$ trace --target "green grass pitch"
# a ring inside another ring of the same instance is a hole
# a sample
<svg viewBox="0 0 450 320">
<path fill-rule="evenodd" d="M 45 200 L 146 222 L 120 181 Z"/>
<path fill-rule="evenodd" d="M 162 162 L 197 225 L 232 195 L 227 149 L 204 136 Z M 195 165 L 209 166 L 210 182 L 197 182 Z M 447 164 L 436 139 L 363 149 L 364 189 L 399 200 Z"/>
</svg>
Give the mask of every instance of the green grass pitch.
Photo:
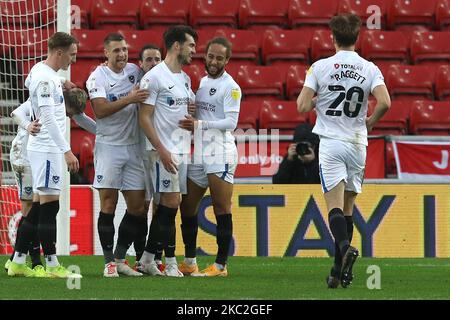
<svg viewBox="0 0 450 320">
<path fill-rule="evenodd" d="M 263 300 L 334 299 L 450 299 L 450 280 L 448 276 L 450 268 L 450 259 L 389 259 L 359 258 L 354 267 L 355 280 L 349 288 L 332 290 L 326 288 L 325 278 L 330 269 L 332 258 L 264 258 L 230 257 L 229 262 L 229 276 L 225 278 L 183 278 L 149 277 L 136 278 L 124 277 L 108 279 L 102 277 L 103 265 L 103 258 L 98 256 L 81 256 L 59 257 L 64 266 L 75 265 L 80 267 L 83 278 L 80 283 L 80 289 L 68 289 L 65 279 L 14 278 L 8 277 L 3 268 L 8 256 L 0 256 L 1 268 L 0 275 L 0 299 L 145 299 L 193 299 L 198 300 L 259 299 Z M 381 289 L 368 289 L 367 283 L 371 274 L 366 272 L 371 264 L 380 267 L 381 281 Z M 214 257 L 198 257 L 200 268 L 214 261 Z M 134 263 L 134 258 L 130 257 L 130 262 Z"/>
</svg>

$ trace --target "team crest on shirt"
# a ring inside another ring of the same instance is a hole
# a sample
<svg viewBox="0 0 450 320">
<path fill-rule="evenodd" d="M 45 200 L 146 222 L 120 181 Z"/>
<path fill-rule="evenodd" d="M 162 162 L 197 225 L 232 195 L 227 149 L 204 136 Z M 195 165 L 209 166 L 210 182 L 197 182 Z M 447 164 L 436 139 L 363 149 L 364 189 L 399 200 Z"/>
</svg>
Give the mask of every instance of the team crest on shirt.
<svg viewBox="0 0 450 320">
<path fill-rule="evenodd" d="M 134 84 L 135 82 L 135 76 L 134 75 L 130 75 L 128 78 L 130 82 Z"/>
<path fill-rule="evenodd" d="M 187 90 L 189 90 L 189 86 L 188 83 L 185 83 L 185 86 Z"/>
<path fill-rule="evenodd" d="M 64 98 L 61 94 L 60 99 L 60 100 L 61 105 L 64 101 Z"/>
<path fill-rule="evenodd" d="M 53 178 L 52 179 L 55 184 L 57 184 L 59 182 L 60 178 L 60 177 L 55 175 L 51 177 Z"/>
<path fill-rule="evenodd" d="M 25 187 L 24 190 L 27 195 L 31 195 L 32 191 L 32 187 Z"/>
<path fill-rule="evenodd" d="M 102 175 L 97 175 L 97 177 L 96 178 L 98 183 L 100 183 L 102 181 L 103 177 Z"/>
<path fill-rule="evenodd" d="M 217 91 L 217 89 L 213 88 L 211 88 L 209 92 L 210 96 L 214 95 Z"/>
<path fill-rule="evenodd" d="M 168 105 L 171 106 L 175 103 L 175 100 L 171 97 L 167 97 L 167 101 L 166 99 Z"/>
<path fill-rule="evenodd" d="M 162 181 L 164 188 L 168 188 L 170 185 L 170 181 L 169 179 L 166 179 L 162 180 Z"/>
</svg>

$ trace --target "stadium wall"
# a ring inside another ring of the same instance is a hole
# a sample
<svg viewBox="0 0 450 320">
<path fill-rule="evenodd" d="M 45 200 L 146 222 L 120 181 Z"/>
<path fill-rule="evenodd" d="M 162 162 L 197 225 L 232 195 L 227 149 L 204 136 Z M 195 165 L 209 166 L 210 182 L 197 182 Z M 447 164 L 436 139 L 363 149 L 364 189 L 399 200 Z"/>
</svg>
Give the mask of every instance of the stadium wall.
<svg viewBox="0 0 450 320">
<path fill-rule="evenodd" d="M 234 237 L 231 251 L 234 256 L 277 256 L 326 257 L 333 254 L 334 247 L 331 234 L 327 226 L 327 212 L 320 185 L 236 185 L 233 197 Z M 355 229 L 353 243 L 365 257 L 450 257 L 450 185 L 400 185 L 376 184 L 364 186 L 363 193 L 357 199 L 354 213 Z M 87 186 L 71 186 L 71 255 L 101 254 L 101 248 L 97 233 L 96 223 L 99 210 L 98 192 Z M 215 221 L 211 205 L 211 198 L 207 194 L 200 205 L 199 218 L 198 253 L 212 255 L 216 254 Z M 1 208 L 7 218 L 1 220 L 1 230 L 9 230 L 8 235 L 2 235 L 2 239 L 9 238 L 14 235 L 14 227 L 20 209 L 18 205 Z M 120 197 L 115 219 L 116 231 L 125 211 L 124 199 Z M 177 254 L 182 255 L 183 251 L 179 215 L 177 215 Z M 2 193 L 8 193 L 9 197 L 14 196 L 15 192 L 14 188 L 1 188 Z M 1 246 L 2 253 L 10 252 L 11 246 Z M 134 254 L 131 247 L 129 253 Z"/>
</svg>

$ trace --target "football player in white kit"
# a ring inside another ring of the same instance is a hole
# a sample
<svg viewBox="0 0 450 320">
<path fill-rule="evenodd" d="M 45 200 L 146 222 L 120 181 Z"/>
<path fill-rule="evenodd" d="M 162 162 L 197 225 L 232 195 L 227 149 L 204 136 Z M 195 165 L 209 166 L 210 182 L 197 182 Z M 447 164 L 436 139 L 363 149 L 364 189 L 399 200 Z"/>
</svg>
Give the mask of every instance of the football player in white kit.
<svg viewBox="0 0 450 320">
<path fill-rule="evenodd" d="M 146 248 L 138 266 L 138 270 L 153 275 L 162 275 L 154 260 L 158 242 L 162 242 L 165 253 L 166 261 L 165 276 L 182 277 L 183 275 L 178 269 L 175 254 L 175 243 L 170 244 L 170 239 L 174 239 L 175 231 L 175 217 L 181 201 L 181 194 L 186 193 L 187 157 L 190 153 L 191 137 L 188 131 L 178 128 L 178 122 L 188 114 L 188 105 L 194 98 L 189 77 L 182 70 L 182 66 L 191 62 L 195 49 L 197 34 L 190 26 L 175 26 L 169 28 L 164 34 L 164 42 L 168 51 L 164 61 L 153 68 L 141 80 L 140 86 L 151 94 L 149 98 L 140 105 L 139 114 L 140 124 L 155 151 L 151 151 L 151 176 L 155 193 L 159 193 L 159 200 L 156 212 L 152 220 Z"/>
<path fill-rule="evenodd" d="M 347 287 L 352 281 L 352 267 L 359 254 L 357 249 L 350 245 L 353 233 L 353 222 L 352 215 L 355 199 L 362 187 L 366 159 L 367 133 L 390 107 L 390 98 L 381 73 L 378 67 L 358 55 L 354 50 L 361 24 L 359 17 L 353 14 L 344 14 L 333 17 L 330 22 L 336 54 L 331 57 L 315 62 L 308 71 L 304 86 L 297 100 L 298 112 L 308 112 L 314 108 L 318 116 L 313 132 L 320 136 L 319 159 L 319 170 L 324 196 L 329 214 L 329 225 L 335 240 L 335 261 L 330 274 L 327 278 L 328 288 L 337 288 L 340 282 L 343 287 Z M 373 114 L 367 118 L 368 97 L 371 93 L 376 98 L 377 104 Z M 313 98 L 316 92 L 318 97 Z"/>
<path fill-rule="evenodd" d="M 150 154 L 150 149 L 147 145 L 149 142 L 142 129 L 140 131 L 141 137 L 140 137 L 142 156 L 144 165 L 145 183 L 146 190 L 145 201 L 145 212 L 148 213 L 149 208 L 153 195 L 153 188 L 150 175 L 150 162 L 149 158 Z M 139 66 L 142 70 L 144 74 L 151 70 L 155 66 L 161 62 L 161 49 L 153 44 L 147 44 L 141 48 L 139 55 Z M 139 261 L 143 253 L 145 248 L 148 230 L 148 226 L 146 222 L 140 226 L 140 229 L 136 239 L 133 244 L 136 254 L 136 263 L 135 267 L 137 267 Z M 159 265 L 162 265 L 161 258 L 162 248 L 159 248 L 155 259 Z M 151 213 L 155 213 L 153 209 Z"/>
<path fill-rule="evenodd" d="M 117 277 L 121 274 L 133 276 L 143 275 L 129 267 L 125 260 L 127 250 L 137 237 L 141 225 L 147 223 L 145 208 L 145 189 L 144 172 L 140 142 L 140 137 L 137 114 L 138 110 L 137 103 L 145 100 L 148 96 L 148 91 L 136 88 L 142 72 L 138 66 L 128 62 L 128 53 L 127 44 L 122 34 L 110 33 L 104 40 L 105 55 L 108 61 L 106 66 L 98 66 L 88 79 L 86 84 L 97 121 L 96 143 L 94 153 L 95 174 L 93 187 L 98 189 L 100 198 L 100 211 L 97 226 L 105 260 L 104 277 Z M 123 194 L 127 208 L 119 228 L 117 244 L 113 253 L 115 231 L 113 221 L 117 203 L 119 189 Z"/>
<path fill-rule="evenodd" d="M 219 37 L 213 39 L 207 44 L 205 62 L 207 76 L 203 77 L 196 95 L 196 111 L 195 118 L 189 116 L 184 120 L 180 121 L 180 127 L 194 132 L 194 163 L 188 165 L 187 195 L 183 195 L 181 206 L 182 230 L 185 247 L 185 259 L 179 268 L 185 275 L 198 276 L 228 276 L 227 261 L 232 238 L 232 225 L 231 202 L 233 190 L 234 174 L 237 164 L 237 150 L 232 132 L 237 126 L 240 108 L 241 94 L 241 89 L 231 76 L 224 70 L 231 56 L 231 45 L 227 39 Z M 214 213 L 217 221 L 217 231 L 216 238 L 218 249 L 215 263 L 199 272 L 196 260 L 196 240 L 198 228 L 198 220 L 197 215 L 198 207 L 208 187 L 210 188 Z"/>
<path fill-rule="evenodd" d="M 33 205 L 33 193 L 31 167 L 27 155 L 28 136 L 38 134 L 42 125 L 38 120 L 29 121 L 30 117 L 31 103 L 29 99 L 11 112 L 11 115 L 18 126 L 18 131 L 16 136 L 12 142 L 10 156 L 11 165 L 15 176 L 19 198 L 21 201 L 21 209 L 23 218 L 20 220 L 17 233 L 22 236 L 21 224 Z M 91 133 L 95 133 L 95 122 L 83 112 L 86 105 L 87 95 L 83 90 L 76 88 L 64 91 L 64 97 L 66 108 L 66 116 L 73 118 L 78 125 Z M 45 276 L 45 270 L 40 259 L 40 242 L 37 234 L 37 230 L 33 229 L 34 233 L 33 241 L 30 243 L 29 252 L 32 262 L 32 267 L 35 277 Z M 10 259 L 6 262 L 5 266 L 6 272 L 14 256 L 14 252 Z M 37 208 L 40 203 L 36 203 Z"/>
<path fill-rule="evenodd" d="M 57 73 L 59 69 L 67 70 L 70 65 L 75 62 L 77 51 L 77 40 L 67 33 L 57 32 L 48 39 L 48 55 L 47 59 L 34 65 L 25 81 L 25 86 L 29 89 L 30 95 L 32 120 L 38 119 L 42 125 L 40 133 L 35 136 L 30 136 L 27 147 L 27 151 L 30 162 L 33 181 L 33 205 L 21 226 L 22 237 L 19 233 L 14 256 L 8 270 L 8 275 L 29 275 L 29 269 L 25 263 L 29 244 L 32 240 L 33 230 L 37 228 L 39 238 L 45 255 L 47 276 L 63 278 L 72 277 L 81 278 L 81 275 L 70 272 L 59 264 L 56 254 L 56 216 L 59 210 L 59 198 L 63 173 L 62 168 L 62 153 L 70 172 L 78 172 L 79 164 L 77 159 L 70 150 L 70 146 L 64 138 L 66 127 L 66 113 L 61 80 Z"/>
</svg>

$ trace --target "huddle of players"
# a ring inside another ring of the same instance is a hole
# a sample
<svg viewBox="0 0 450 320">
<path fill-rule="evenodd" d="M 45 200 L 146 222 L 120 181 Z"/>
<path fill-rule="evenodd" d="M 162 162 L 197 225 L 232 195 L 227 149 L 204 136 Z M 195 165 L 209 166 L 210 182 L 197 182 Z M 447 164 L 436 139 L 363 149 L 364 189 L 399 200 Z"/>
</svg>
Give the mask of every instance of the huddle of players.
<svg viewBox="0 0 450 320">
<path fill-rule="evenodd" d="M 95 167 L 94 188 L 98 189 L 100 197 L 100 212 L 97 224 L 99 237 L 105 260 L 104 277 L 117 277 L 121 274 L 129 276 L 140 276 L 144 274 L 178 277 L 185 275 L 200 276 L 227 276 L 226 264 L 232 235 L 231 203 L 233 176 L 237 163 L 237 152 L 231 132 L 237 125 L 241 95 L 240 88 L 223 69 L 231 56 L 231 46 L 225 38 L 216 38 L 209 42 L 205 59 L 207 75 L 202 80 L 196 95 L 192 92 L 190 79 L 182 70 L 183 66 L 191 63 L 197 40 L 197 33 L 189 26 L 173 26 L 163 34 L 167 53 L 162 63 L 160 51 L 155 47 L 144 48 L 141 53 L 140 67 L 129 63 L 126 40 L 119 34 L 109 34 L 104 42 L 107 64 L 96 68 L 87 81 L 87 86 L 92 106 L 97 118 L 96 144 L 94 153 Z M 211 190 L 214 210 L 217 220 L 217 234 L 218 252 L 216 262 L 200 272 L 196 260 L 197 208 L 208 186 Z M 175 257 L 175 217 L 179 207 L 181 211 L 183 241 L 185 245 L 185 259 L 179 266 Z M 119 189 L 123 194 L 127 208 L 118 230 L 117 242 L 114 249 L 115 230 L 113 221 L 117 203 Z M 131 268 L 125 259 L 127 251 L 133 242 L 136 251 L 137 261 L 135 268 Z M 147 230 L 147 212 L 152 195 L 154 202 L 154 212 L 149 230 Z M 190 158 L 191 140 L 194 131 L 194 156 Z M 160 263 L 162 251 L 165 256 L 165 266 Z"/>
<path fill-rule="evenodd" d="M 206 64 L 208 75 L 203 78 L 196 97 L 191 88 L 190 78 L 180 69 L 190 63 L 195 52 L 196 32 L 188 26 L 176 26 L 168 29 L 164 35 L 167 54 L 162 64 L 160 48 L 150 45 L 141 48 L 140 67 L 128 62 L 127 43 L 120 34 L 109 34 L 104 42 L 107 65 L 98 66 L 90 76 L 86 84 L 97 121 L 90 119 L 84 128 L 96 133 L 94 188 L 99 190 L 101 211 L 97 222 L 98 232 L 105 259 L 104 277 L 115 277 L 119 275 L 140 276 L 144 273 L 180 277 L 186 274 L 201 276 L 227 276 L 226 262 L 232 235 L 231 200 L 233 177 L 237 159 L 237 152 L 231 132 L 237 124 L 241 94 L 239 87 L 223 69 L 231 56 L 231 46 L 225 38 L 214 38 L 208 45 Z M 67 156 L 72 154 L 68 146 L 58 139 L 64 131 L 60 105 L 65 105 L 61 87 L 54 78 L 57 70 L 66 68 L 76 60 L 76 39 L 64 33 L 57 33 L 54 38 L 63 38 L 63 46 L 53 50 L 60 62 L 50 68 L 46 60 L 29 73 L 37 84 L 33 101 L 35 109 L 26 104 L 21 108 L 31 110 L 23 113 L 20 135 L 55 141 L 55 155 L 53 161 L 37 161 L 43 166 L 29 177 L 31 187 L 19 188 L 20 199 L 29 201 L 23 194 L 38 194 L 43 190 L 51 196 L 52 213 L 51 250 L 44 250 L 48 268 L 43 268 L 39 256 L 41 237 L 37 232 L 39 221 L 34 221 L 32 233 L 29 228 L 31 219 L 25 217 L 18 231 L 18 248 L 5 266 L 10 276 L 57 277 L 82 277 L 69 272 L 59 264 L 55 255 L 56 229 L 56 214 L 59 209 L 56 205 L 59 200 L 60 166 L 53 167 L 53 163 L 60 164 L 59 156 L 63 152 L 70 171 L 77 171 L 78 162 Z M 196 210 L 209 184 L 211 189 L 214 211 L 218 220 L 217 233 L 218 252 L 216 263 L 200 272 L 196 262 L 196 241 L 198 228 Z M 182 202 L 182 228 L 186 251 L 185 261 L 178 267 L 175 257 L 175 215 Z M 55 107 L 59 127 L 58 138 L 48 134 L 47 122 L 42 126 L 42 118 L 35 111 L 47 110 L 47 105 Z M 125 199 L 127 208 L 119 227 L 116 246 L 113 252 L 115 231 L 113 221 L 120 189 Z M 127 264 L 124 256 L 133 242 L 138 260 L 134 269 Z M 155 208 L 147 241 L 147 213 L 153 194 Z M 191 132 L 195 130 L 195 164 L 190 164 Z M 34 269 L 29 269 L 24 262 L 29 251 L 32 257 Z M 32 208 L 22 212 L 41 210 L 43 205 L 33 199 Z M 53 258 L 59 273 L 47 272 Z M 39 187 L 30 180 L 42 180 L 38 174 L 44 175 L 43 187 Z M 22 172 L 17 172 L 18 186 L 23 187 Z M 165 255 L 165 267 L 160 261 L 163 250 Z M 195 108 L 206 104 L 215 108 Z M 50 72 L 49 82 L 44 76 Z"/>
</svg>

